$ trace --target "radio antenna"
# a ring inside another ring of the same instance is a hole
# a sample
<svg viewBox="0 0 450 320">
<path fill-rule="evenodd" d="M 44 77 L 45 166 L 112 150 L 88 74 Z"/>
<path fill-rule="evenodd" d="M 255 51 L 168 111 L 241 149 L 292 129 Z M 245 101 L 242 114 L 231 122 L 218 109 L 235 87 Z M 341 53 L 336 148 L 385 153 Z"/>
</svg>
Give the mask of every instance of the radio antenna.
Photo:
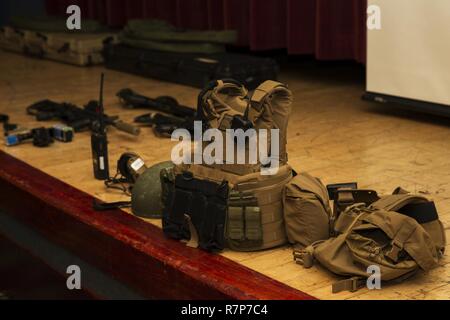
<svg viewBox="0 0 450 320">
<path fill-rule="evenodd" d="M 104 78 L 104 74 L 103 72 L 101 73 L 100 86 L 99 101 L 98 108 L 99 108 L 98 112 L 100 115 L 100 120 L 99 118 L 100 126 L 102 129 L 104 129 L 104 117 L 103 98 L 103 92 Z"/>
</svg>

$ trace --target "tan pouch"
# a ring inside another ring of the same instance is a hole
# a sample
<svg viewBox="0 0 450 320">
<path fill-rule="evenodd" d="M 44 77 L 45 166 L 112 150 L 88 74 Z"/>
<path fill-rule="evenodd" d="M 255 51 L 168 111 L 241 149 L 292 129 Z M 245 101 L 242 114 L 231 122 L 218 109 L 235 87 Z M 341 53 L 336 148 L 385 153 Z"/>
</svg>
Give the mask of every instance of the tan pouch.
<svg viewBox="0 0 450 320">
<path fill-rule="evenodd" d="M 285 187 L 283 191 L 283 198 L 285 227 L 288 239 L 291 244 L 296 244 L 305 247 L 319 240 L 324 240 L 329 238 L 330 234 L 330 225 L 331 209 L 329 205 L 329 199 L 327 191 L 325 187 L 320 180 L 306 173 L 300 173 L 291 180 Z"/>
</svg>

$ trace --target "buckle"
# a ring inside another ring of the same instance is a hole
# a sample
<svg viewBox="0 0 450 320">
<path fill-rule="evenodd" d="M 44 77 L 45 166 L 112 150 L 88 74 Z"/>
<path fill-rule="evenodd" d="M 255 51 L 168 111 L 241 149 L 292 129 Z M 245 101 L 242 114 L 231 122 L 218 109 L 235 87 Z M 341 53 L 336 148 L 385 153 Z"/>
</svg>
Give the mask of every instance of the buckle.
<svg viewBox="0 0 450 320">
<path fill-rule="evenodd" d="M 355 200 L 351 189 L 338 189 L 336 193 L 336 197 L 335 201 L 341 206 L 347 206 L 352 204 L 355 203 Z"/>
<path fill-rule="evenodd" d="M 336 217 L 333 213 L 330 217 L 329 222 L 329 233 L 330 237 L 335 237 L 337 233 L 335 230 Z"/>
<path fill-rule="evenodd" d="M 305 268 L 310 268 L 312 267 L 314 263 L 314 259 L 311 253 L 306 251 L 307 250 L 294 250 L 293 252 L 294 260 L 296 263 L 301 265 Z"/>
<path fill-rule="evenodd" d="M 226 113 L 220 121 L 219 126 L 218 124 L 218 129 L 224 131 L 227 129 L 233 128 L 232 127 L 232 125 L 234 117 Z"/>
<path fill-rule="evenodd" d="M 390 251 L 386 253 L 386 257 L 390 258 L 392 261 L 397 262 L 399 253 L 403 250 L 403 244 L 399 242 L 395 239 L 394 238 L 391 242 L 392 247 Z"/>
<path fill-rule="evenodd" d="M 355 292 L 361 288 L 364 287 L 365 283 L 364 279 L 363 279 L 359 277 L 353 277 L 348 279 L 342 280 L 332 284 L 332 293 L 338 293 L 342 291 L 346 291 Z"/>
</svg>

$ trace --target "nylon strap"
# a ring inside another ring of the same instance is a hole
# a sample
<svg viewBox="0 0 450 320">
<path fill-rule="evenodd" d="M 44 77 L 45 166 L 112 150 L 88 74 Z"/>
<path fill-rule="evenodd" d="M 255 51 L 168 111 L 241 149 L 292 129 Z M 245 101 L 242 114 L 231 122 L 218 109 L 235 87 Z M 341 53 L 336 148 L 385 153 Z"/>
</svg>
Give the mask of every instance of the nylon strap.
<svg viewBox="0 0 450 320">
<path fill-rule="evenodd" d="M 398 212 L 408 216 L 416 220 L 420 224 L 422 224 L 437 220 L 439 219 L 436 207 L 434 202 L 430 201 L 431 202 L 418 203 L 414 203 L 408 204 L 403 207 L 396 212 Z"/>
<path fill-rule="evenodd" d="M 375 225 L 385 232 L 392 239 L 392 250 L 385 255 L 394 261 L 398 261 L 398 254 L 404 249 L 416 262 L 423 270 L 429 270 L 436 266 L 438 257 L 433 254 L 432 248 L 422 250 L 416 246 L 409 246 L 408 248 L 404 248 L 405 244 L 414 233 L 419 225 L 415 220 L 399 213 L 388 211 L 382 213 L 375 210 L 372 214 L 365 216 L 364 220 Z M 388 227 L 389 219 L 394 219 L 394 214 L 403 217 L 401 225 L 396 234 L 392 234 L 392 230 Z M 392 218 L 388 217 L 392 214 Z"/>
<path fill-rule="evenodd" d="M 394 237 L 392 241 L 391 242 L 392 247 L 390 251 L 385 255 L 395 262 L 397 262 L 399 253 L 402 251 L 406 242 L 411 236 L 415 231 L 417 227 L 417 224 L 410 223 L 410 221 L 406 220 L 402 225 L 400 229 Z"/>
<path fill-rule="evenodd" d="M 123 201 L 106 203 L 104 202 L 100 202 L 95 199 L 93 201 L 93 209 L 97 211 L 107 211 L 116 209 L 123 208 L 131 207 L 131 201 Z"/>
<path fill-rule="evenodd" d="M 401 193 L 397 193 L 399 194 L 390 195 L 382 197 L 381 199 L 373 203 L 372 206 L 376 208 L 383 209 L 389 211 L 397 211 L 406 204 L 424 202 L 429 202 L 426 198 L 421 196 Z"/>
<path fill-rule="evenodd" d="M 363 278 L 359 277 L 353 277 L 348 279 L 347 279 L 333 283 L 332 286 L 332 293 L 338 293 L 343 291 L 347 291 L 354 292 L 365 286 L 366 282 Z"/>
<path fill-rule="evenodd" d="M 184 218 L 185 217 L 189 227 L 190 235 L 191 236 L 189 241 L 186 244 L 186 246 L 190 247 L 197 248 L 199 244 L 199 237 L 196 229 L 192 222 L 190 215 L 184 214 Z"/>
<path fill-rule="evenodd" d="M 267 95 L 269 95 L 272 91 L 278 87 L 286 88 L 284 85 L 275 81 L 270 80 L 266 81 L 256 88 L 251 98 L 248 113 L 248 119 L 252 122 L 259 118 L 264 111 L 263 108 L 264 105 L 263 102 Z"/>
<path fill-rule="evenodd" d="M 227 118 L 231 117 L 236 114 L 240 114 L 231 106 L 227 104 L 224 100 L 219 97 L 218 93 L 224 88 L 237 88 L 237 85 L 232 83 L 225 83 L 221 80 L 217 80 L 217 85 L 209 91 L 205 93 L 203 100 L 203 104 L 206 105 L 206 111 L 204 107 L 202 111 L 206 114 L 209 124 L 211 128 L 219 128 L 226 129 L 227 123 L 228 122 Z M 241 95 L 245 97 L 247 93 L 245 88 L 239 87 L 238 90 L 241 91 Z M 217 112 L 214 103 L 216 103 L 221 106 L 222 112 Z M 221 123 L 224 121 L 225 119 L 225 123 Z"/>
</svg>

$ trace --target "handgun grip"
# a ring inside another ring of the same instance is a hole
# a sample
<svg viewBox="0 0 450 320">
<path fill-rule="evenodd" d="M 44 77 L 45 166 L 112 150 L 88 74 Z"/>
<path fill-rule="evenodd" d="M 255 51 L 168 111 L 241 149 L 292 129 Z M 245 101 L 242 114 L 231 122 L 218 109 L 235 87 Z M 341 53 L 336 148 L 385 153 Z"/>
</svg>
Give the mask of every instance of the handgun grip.
<svg viewBox="0 0 450 320">
<path fill-rule="evenodd" d="M 138 136 L 140 133 L 140 128 L 125 122 L 119 120 L 114 122 L 114 126 L 119 130 L 126 132 L 133 135 Z"/>
</svg>

